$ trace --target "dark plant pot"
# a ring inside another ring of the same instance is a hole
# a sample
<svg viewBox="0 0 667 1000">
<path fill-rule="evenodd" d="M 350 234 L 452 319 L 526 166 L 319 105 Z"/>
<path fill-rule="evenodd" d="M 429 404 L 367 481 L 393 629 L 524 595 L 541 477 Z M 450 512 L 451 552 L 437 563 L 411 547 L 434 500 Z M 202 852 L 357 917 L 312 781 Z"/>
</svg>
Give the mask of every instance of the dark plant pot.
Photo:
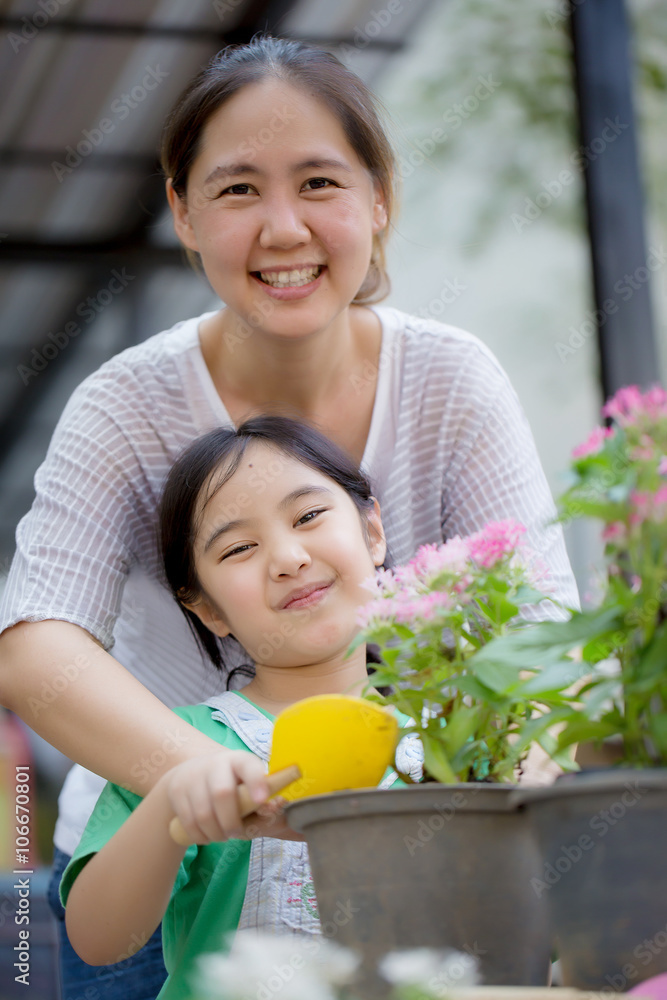
<svg viewBox="0 0 667 1000">
<path fill-rule="evenodd" d="M 525 804 L 541 850 L 542 861 L 529 878 L 535 894 L 548 901 L 555 942 L 561 964 L 564 985 L 586 990 L 614 990 L 622 993 L 644 979 L 667 971 L 667 769 L 649 770 L 610 770 L 566 776 L 548 788 L 517 790 L 516 798 Z"/>
<path fill-rule="evenodd" d="M 287 806 L 288 824 L 306 835 L 320 916 L 325 930 L 343 944 L 361 950 L 367 974 L 387 951 L 417 947 L 452 948 L 479 956 L 482 982 L 497 985 L 546 985 L 550 967 L 550 943 L 545 903 L 532 890 L 529 880 L 539 861 L 524 812 L 513 802 L 514 788 L 488 784 L 439 785 L 430 783 L 413 788 L 343 792 L 309 798 Z"/>
</svg>

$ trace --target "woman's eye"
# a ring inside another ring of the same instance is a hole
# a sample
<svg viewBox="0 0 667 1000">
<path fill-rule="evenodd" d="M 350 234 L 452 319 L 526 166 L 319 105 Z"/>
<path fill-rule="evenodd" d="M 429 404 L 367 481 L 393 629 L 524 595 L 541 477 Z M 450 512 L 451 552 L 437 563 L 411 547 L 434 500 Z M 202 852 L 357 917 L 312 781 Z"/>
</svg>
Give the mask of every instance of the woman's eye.
<svg viewBox="0 0 667 1000">
<path fill-rule="evenodd" d="M 311 185 L 310 190 L 319 190 L 331 185 L 336 186 L 334 182 L 326 178 L 312 178 L 305 182 L 304 187 Z"/>
<path fill-rule="evenodd" d="M 225 194 L 240 195 L 245 195 L 251 192 L 251 186 L 246 183 L 241 183 L 235 184 L 221 191 L 220 196 Z"/>
</svg>

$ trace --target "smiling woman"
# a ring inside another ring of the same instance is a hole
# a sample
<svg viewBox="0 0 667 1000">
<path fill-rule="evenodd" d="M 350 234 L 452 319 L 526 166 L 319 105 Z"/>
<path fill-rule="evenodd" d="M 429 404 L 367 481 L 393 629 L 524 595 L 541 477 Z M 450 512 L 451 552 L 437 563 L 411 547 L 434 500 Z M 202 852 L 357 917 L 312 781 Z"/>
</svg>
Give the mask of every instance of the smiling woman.
<svg viewBox="0 0 667 1000">
<path fill-rule="evenodd" d="M 44 737 L 92 772 L 75 767 L 63 791 L 55 840 L 54 902 L 61 868 L 76 847 L 104 777 L 144 794 L 173 766 L 211 751 L 212 740 L 165 707 L 197 702 L 210 684 L 207 662 L 164 585 L 156 539 L 157 505 L 164 478 L 183 450 L 206 431 L 237 426 L 253 415 L 274 411 L 297 418 L 320 429 L 370 476 L 382 509 L 389 550 L 394 561 L 407 562 L 420 545 L 479 530 L 487 522 L 513 518 L 527 525 L 527 539 L 549 575 L 554 597 L 576 607 L 577 595 L 551 498 L 525 417 L 502 367 L 478 339 L 460 330 L 372 304 L 388 293 L 383 249 L 393 216 L 395 164 L 372 96 L 362 82 L 329 53 L 297 42 L 258 37 L 249 45 L 225 49 L 201 72 L 178 101 L 165 126 L 162 158 L 176 231 L 222 300 L 221 308 L 157 334 L 108 362 L 77 389 L 65 409 L 37 478 L 34 506 L 17 530 L 17 550 L 0 609 L 0 698 Z M 214 592 L 218 573 L 238 572 L 241 587 L 263 539 L 254 503 L 262 495 L 278 506 L 295 490 L 320 484 L 268 463 L 261 478 L 249 464 L 236 472 L 245 489 L 230 499 L 224 483 L 202 516 L 211 520 L 209 538 L 232 521 L 251 521 L 213 539 L 203 564 Z M 283 512 L 293 550 L 289 585 L 271 598 L 286 607 L 266 607 L 267 623 L 344 599 L 343 569 L 305 575 L 298 541 L 330 520 L 329 502 L 293 498 Z M 109 971 L 105 1000 L 152 1000 L 163 975 L 158 934 L 123 970 Z M 72 954 L 63 928 L 64 996 L 81 995 L 100 981 Z M 234 643 L 208 633 L 227 671 L 237 663 Z M 34 709 L 44 688 L 59 692 L 48 711 Z M 141 763 L 168 744 L 161 767 L 146 769 Z M 347 510 L 350 538 L 358 538 L 359 527 Z M 351 543 L 340 535 L 340 560 Z M 548 603 L 538 614 L 558 615 Z M 268 829 L 258 818 L 254 836 Z M 93 666 L 72 672 L 73 663 Z"/>
</svg>

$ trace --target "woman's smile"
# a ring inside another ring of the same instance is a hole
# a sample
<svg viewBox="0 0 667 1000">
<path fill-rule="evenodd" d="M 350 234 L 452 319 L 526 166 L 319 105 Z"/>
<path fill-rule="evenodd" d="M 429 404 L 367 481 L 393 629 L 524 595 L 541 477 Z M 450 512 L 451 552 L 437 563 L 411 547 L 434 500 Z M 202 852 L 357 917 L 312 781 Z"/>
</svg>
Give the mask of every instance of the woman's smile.
<svg viewBox="0 0 667 1000">
<path fill-rule="evenodd" d="M 327 269 L 323 264 L 302 268 L 289 268 L 285 266 L 273 271 L 255 271 L 250 274 L 271 298 L 280 301 L 289 301 L 304 298 L 308 296 L 319 287 Z"/>
</svg>

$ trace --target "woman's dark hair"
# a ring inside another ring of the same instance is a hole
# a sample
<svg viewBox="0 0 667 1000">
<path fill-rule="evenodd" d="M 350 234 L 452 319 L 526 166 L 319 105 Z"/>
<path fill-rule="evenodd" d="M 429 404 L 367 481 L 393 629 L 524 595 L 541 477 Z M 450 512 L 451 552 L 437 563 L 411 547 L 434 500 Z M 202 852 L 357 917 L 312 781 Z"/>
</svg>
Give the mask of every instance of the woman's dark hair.
<svg viewBox="0 0 667 1000">
<path fill-rule="evenodd" d="M 273 77 L 295 86 L 326 105 L 339 121 L 350 144 L 381 190 L 387 210 L 387 226 L 373 237 L 373 246 L 368 273 L 354 300 L 357 304 L 380 301 L 389 292 L 389 281 L 385 267 L 385 245 L 393 208 L 396 171 L 395 157 L 380 120 L 377 101 L 362 81 L 329 52 L 297 41 L 259 36 L 246 45 L 228 47 L 217 54 L 184 91 L 168 117 L 163 132 L 161 151 L 162 166 L 178 197 L 185 198 L 189 172 L 200 150 L 203 132 L 209 120 L 225 102 L 245 86 Z"/>
<path fill-rule="evenodd" d="M 246 421 L 236 429 L 219 428 L 195 440 L 178 459 L 167 476 L 158 512 L 159 538 L 167 583 L 186 616 L 194 635 L 217 669 L 225 671 L 219 640 L 184 603 L 194 604 L 200 598 L 202 590 L 195 568 L 194 548 L 203 508 L 235 473 L 249 444 L 260 442 L 311 467 L 331 479 L 348 494 L 360 513 L 363 530 L 367 533 L 366 514 L 374 507 L 370 483 L 345 453 L 314 428 L 284 416 L 259 416 Z"/>
</svg>

